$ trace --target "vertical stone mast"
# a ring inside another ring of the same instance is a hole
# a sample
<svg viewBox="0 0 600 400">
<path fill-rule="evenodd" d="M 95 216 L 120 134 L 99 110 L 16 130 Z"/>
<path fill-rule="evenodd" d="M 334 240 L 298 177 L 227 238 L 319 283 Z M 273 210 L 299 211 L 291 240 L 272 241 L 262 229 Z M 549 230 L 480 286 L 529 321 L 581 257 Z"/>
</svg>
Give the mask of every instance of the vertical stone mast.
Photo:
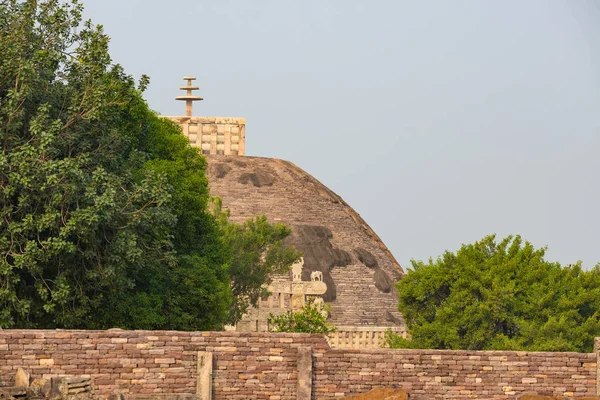
<svg viewBox="0 0 600 400">
<path fill-rule="evenodd" d="M 174 99 L 186 102 L 186 116 L 173 116 L 165 117 L 178 123 L 182 128 L 183 133 L 189 140 L 191 145 L 202 149 L 202 153 L 208 155 L 244 155 L 245 151 L 245 118 L 217 117 L 194 117 L 192 107 L 194 101 L 202 101 L 202 97 L 193 95 L 193 90 L 199 90 L 198 86 L 192 86 L 192 83 L 196 78 L 192 76 L 187 76 L 182 79 L 187 80 L 187 85 L 179 88 L 188 92 L 184 95 L 178 96 Z"/>
<path fill-rule="evenodd" d="M 200 89 L 196 86 L 192 86 L 192 81 L 197 79 L 195 78 L 197 77 L 187 76 L 182 79 L 187 80 L 187 86 L 180 87 L 180 90 L 187 90 L 187 94 L 183 96 L 176 97 L 176 100 L 186 101 L 186 117 L 192 117 L 192 106 L 194 101 L 200 101 L 204 99 L 199 96 L 192 95 L 192 91 Z"/>
</svg>

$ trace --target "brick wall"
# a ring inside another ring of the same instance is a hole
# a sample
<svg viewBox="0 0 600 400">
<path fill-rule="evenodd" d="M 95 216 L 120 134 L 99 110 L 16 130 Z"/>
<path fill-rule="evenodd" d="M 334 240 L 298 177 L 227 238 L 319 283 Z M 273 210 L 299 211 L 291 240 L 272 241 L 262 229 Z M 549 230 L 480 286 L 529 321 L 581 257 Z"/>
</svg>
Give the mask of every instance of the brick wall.
<svg viewBox="0 0 600 400">
<path fill-rule="evenodd" d="M 317 398 L 332 398 L 343 393 L 358 393 L 368 391 L 375 387 L 398 387 L 407 389 L 412 399 L 464 399 L 468 398 L 491 399 L 514 399 L 519 394 L 530 392 L 541 394 L 574 397 L 595 395 L 596 385 L 596 358 L 595 354 L 569 353 L 485 351 L 400 350 L 382 350 L 369 351 L 347 350 L 331 350 L 316 355 L 314 389 Z"/>
<path fill-rule="evenodd" d="M 32 373 L 33 378 L 60 375 L 91 375 L 98 393 L 110 393 L 117 389 L 126 393 L 196 393 L 196 360 L 198 351 L 215 352 L 213 371 L 214 375 L 213 386 L 216 399 L 268 399 L 277 396 L 282 400 L 296 398 L 298 346 L 309 346 L 322 351 L 327 345 L 322 335 L 208 332 L 142 331 L 125 331 L 119 330 L 92 331 L 0 330 L 0 380 L 8 384 L 20 366 Z"/>
<path fill-rule="evenodd" d="M 299 348 L 309 346 L 313 355 L 313 399 L 332 398 L 347 394 L 364 392 L 376 387 L 399 387 L 408 389 L 412 399 L 511 399 L 524 392 L 579 397 L 596 394 L 596 358 L 595 354 L 565 353 L 445 351 L 423 350 L 331 350 L 321 335 L 219 332 L 129 331 L 117 330 L 88 331 L 0 330 L 0 381 L 10 383 L 18 367 L 25 367 L 35 377 L 90 374 L 98 392 L 107 394 L 116 389 L 128 393 L 196 393 L 196 361 L 198 351 L 214 352 L 214 399 L 296 399 Z"/>
</svg>

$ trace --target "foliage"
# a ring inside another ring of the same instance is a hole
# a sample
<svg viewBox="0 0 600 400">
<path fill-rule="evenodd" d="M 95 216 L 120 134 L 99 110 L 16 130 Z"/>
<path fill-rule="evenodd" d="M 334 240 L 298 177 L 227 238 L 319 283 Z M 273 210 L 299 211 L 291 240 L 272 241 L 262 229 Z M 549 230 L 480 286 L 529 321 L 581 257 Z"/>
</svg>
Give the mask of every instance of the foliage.
<svg viewBox="0 0 600 400">
<path fill-rule="evenodd" d="M 327 322 L 327 315 L 330 311 L 329 306 L 320 306 L 312 301 L 308 301 L 300 311 L 294 312 L 290 310 L 283 314 L 275 316 L 271 314 L 268 319 L 269 326 L 273 332 L 292 332 L 329 334 L 335 332 L 336 328 Z"/>
<path fill-rule="evenodd" d="M 146 143 L 139 147 L 151 153 L 153 157 L 144 163 L 141 173 L 151 171 L 167 178 L 170 190 L 170 210 L 176 219 L 169 233 L 175 256 L 175 263 L 167 268 L 168 258 L 155 263 L 145 263 L 142 269 L 129 269 L 129 279 L 135 284 L 128 291 L 112 292 L 101 314 L 102 318 L 94 318 L 103 322 L 103 326 L 116 326 L 127 328 L 196 330 L 205 329 L 220 329 L 227 320 L 232 297 L 228 272 L 229 251 L 222 239 L 217 220 L 207 210 L 209 198 L 208 185 L 205 174 L 206 160 L 196 149 L 190 147 L 186 138 L 180 134 L 179 128 L 167 120 L 157 118 L 152 114 L 146 116 Z"/>
<path fill-rule="evenodd" d="M 81 26 L 82 6 L 75 0 L 66 5 L 57 0 L 6 0 L 0 6 L 0 146 L 0 327 L 29 327 L 173 329 L 187 330 L 220 329 L 226 322 L 236 322 L 249 304 L 255 304 L 270 273 L 283 270 L 299 257 L 295 251 L 281 247 L 290 230 L 279 224 L 270 225 L 263 216 L 240 226 L 228 222 L 227 213 L 207 213 L 209 197 L 205 158 L 190 145 L 177 125 L 152 113 L 140 94 L 150 81 L 143 75 L 138 87 L 119 65 L 113 65 L 108 50 L 109 38 L 89 21 Z"/>
<path fill-rule="evenodd" d="M 384 347 L 389 348 L 414 349 L 422 348 L 424 346 L 419 346 L 418 341 L 412 340 L 409 338 L 405 338 L 400 335 L 395 333 L 391 329 L 387 329 L 385 333 L 384 342 Z"/>
<path fill-rule="evenodd" d="M 536 249 L 528 242 L 523 243 L 521 236 L 510 236 L 497 243 L 494 236 L 488 236 L 473 244 L 464 245 L 455 253 L 447 252 L 434 261 L 430 259 L 428 263 L 412 261 L 412 269 L 398 284 L 400 310 L 403 314 L 412 339 L 407 341 L 388 333 L 388 343 L 395 347 L 480 350 L 493 349 L 544 351 L 569 351 L 592 352 L 594 337 L 600 335 L 600 265 L 589 271 L 582 270 L 580 263 L 564 267 L 544 260 L 546 248 Z"/>
<path fill-rule="evenodd" d="M 176 125 L 158 117 L 149 110 L 134 82 L 118 65 L 112 65 L 108 50 L 109 39 L 99 26 L 94 27 L 89 21 L 80 27 L 82 7 L 75 1 L 66 5 L 56 0 L 36 1 L 8 0 L 0 4 L 0 143 L 0 255 L 0 327 L 128 328 L 217 329 L 225 323 L 232 298 L 227 267 L 229 254 L 215 218 L 206 212 L 209 196 L 205 174 L 206 160 L 188 144 Z M 148 84 L 148 77 L 142 77 L 140 89 Z"/>
<path fill-rule="evenodd" d="M 228 251 L 228 273 L 230 277 L 233 296 L 233 301 L 229 309 L 229 322 L 233 323 L 238 322 L 250 306 L 256 306 L 260 298 L 267 294 L 266 284 L 270 283 L 272 274 L 281 274 L 287 272 L 292 264 L 298 261 L 302 254 L 298 252 L 292 247 L 283 245 L 284 240 L 291 232 L 289 228 L 282 224 L 270 224 L 265 216 L 259 216 L 249 219 L 242 225 L 229 222 L 229 210 L 222 210 L 222 202 L 221 198 L 215 198 L 213 212 L 219 222 L 222 236 Z"/>
</svg>

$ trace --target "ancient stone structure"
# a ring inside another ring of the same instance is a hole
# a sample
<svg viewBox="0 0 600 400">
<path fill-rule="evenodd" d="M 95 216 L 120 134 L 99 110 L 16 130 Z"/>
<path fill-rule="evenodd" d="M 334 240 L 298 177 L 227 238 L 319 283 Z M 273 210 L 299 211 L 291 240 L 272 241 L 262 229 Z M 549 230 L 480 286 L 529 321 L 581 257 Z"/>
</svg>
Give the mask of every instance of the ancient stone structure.
<svg viewBox="0 0 600 400">
<path fill-rule="evenodd" d="M 271 222 L 282 222 L 293 228 L 288 243 L 304 253 L 304 264 L 298 281 L 275 277 L 270 289 L 275 295 L 260 304 L 259 308 L 250 311 L 242 323 L 237 326 L 239 330 L 263 331 L 268 329 L 267 318 L 270 313 L 277 314 L 304 303 L 308 296 L 331 304 L 331 321 L 339 327 L 368 326 L 378 328 L 361 331 L 345 330 L 333 343 L 382 345 L 381 338 L 386 328 L 390 327 L 405 334 L 404 322 L 397 308 L 397 294 L 393 283 L 405 274 L 400 266 L 378 236 L 354 210 L 338 196 L 313 177 L 292 163 L 277 159 L 239 156 L 244 155 L 245 120 L 233 118 L 191 117 L 191 101 L 202 99 L 193 97 L 190 91 L 199 89 L 191 84 L 193 77 L 186 77 L 188 85 L 180 88 L 189 92 L 179 99 L 186 100 L 186 117 L 169 117 L 179 123 L 193 146 L 201 147 L 204 154 L 208 155 L 209 165 L 208 175 L 212 194 L 222 198 L 224 207 L 230 209 L 232 221 L 239 222 L 264 213 Z M 303 293 L 302 297 L 293 295 L 303 285 L 325 287 L 324 293 Z"/>
<path fill-rule="evenodd" d="M 245 120 L 241 118 L 201 117 L 166 117 L 181 125 L 183 133 L 190 141 L 191 145 L 202 149 L 202 153 L 206 155 L 212 154 L 235 155 L 244 155 L 245 149 Z"/>
<path fill-rule="evenodd" d="M 389 327 L 362 325 L 364 326 L 346 326 L 336 325 L 336 331 L 330 334 L 327 339 L 330 346 L 336 349 L 379 349 L 385 346 L 385 334 L 389 330 L 406 338 L 407 334 L 404 327 L 395 326 Z"/>
<path fill-rule="evenodd" d="M 5 400 L 37 399 L 52 400 L 95 400 L 101 398 L 95 395 L 91 377 L 89 375 L 77 376 L 53 376 L 32 378 L 30 373 L 22 368 L 18 368 L 14 376 L 14 386 L 0 386 L 0 399 Z"/>
<path fill-rule="evenodd" d="M 223 198 L 223 206 L 231 211 L 231 220 L 240 223 L 253 216 L 265 214 L 271 222 L 282 222 L 292 228 L 292 234 L 288 239 L 288 243 L 304 253 L 303 281 L 310 282 L 314 272 L 319 273 L 327 287 L 323 300 L 331 306 L 331 321 L 336 325 L 343 326 L 404 327 L 403 320 L 397 309 L 397 293 L 393 284 L 403 275 L 403 271 L 382 241 L 361 217 L 342 199 L 313 177 L 290 162 L 271 158 L 220 156 L 209 156 L 208 175 L 212 194 Z"/>
<path fill-rule="evenodd" d="M 193 113 L 192 108 L 194 101 L 200 101 L 204 99 L 199 96 L 192 95 L 192 91 L 200 89 L 196 86 L 192 86 L 192 81 L 197 79 L 191 76 L 187 76 L 182 79 L 187 80 L 187 85 L 180 87 L 181 90 L 185 90 L 187 91 L 186 95 L 176 97 L 176 100 L 181 100 L 186 101 L 186 116 L 191 117 Z"/>
<path fill-rule="evenodd" d="M 190 141 L 191 145 L 202 149 L 203 154 L 244 155 L 245 151 L 245 120 L 241 118 L 201 117 L 193 117 L 192 105 L 193 101 L 199 101 L 204 99 L 199 96 L 192 95 L 192 91 L 200 89 L 196 86 L 192 86 L 192 81 L 197 78 L 191 76 L 187 76 L 182 79 L 188 80 L 187 85 L 179 88 L 188 91 L 186 95 L 176 97 L 176 100 L 186 101 L 186 116 L 165 117 L 176 122 L 181 125 L 183 133 Z"/>
<path fill-rule="evenodd" d="M 119 391 L 138 400 L 156 398 L 169 394 L 198 394 L 208 391 L 214 399 L 272 399 L 293 400 L 312 392 L 312 399 L 332 399 L 367 392 L 375 388 L 404 389 L 415 400 L 446 399 L 514 399 L 523 393 L 572 398 L 596 396 L 597 354 L 591 353 L 417 350 L 339 350 L 331 349 L 322 335 L 232 332 L 125 331 L 116 329 L 104 331 L 32 330 L 0 330 L 0 382 L 0 386 L 12 385 L 19 366 L 31 372 L 31 379 L 49 379 L 59 376 L 89 376 L 96 394 L 105 395 Z"/>
<path fill-rule="evenodd" d="M 300 309 L 305 305 L 307 301 L 312 301 L 316 304 L 319 305 L 324 303 L 322 296 L 326 292 L 327 287 L 322 278 L 322 274 L 318 271 L 312 271 L 310 281 L 302 281 L 302 275 L 304 260 L 302 259 L 292 266 L 289 272 L 289 276 L 274 276 L 272 283 L 267 287 L 270 294 L 267 299 L 261 300 L 257 308 L 251 308 L 245 318 L 237 324 L 237 331 L 244 332 L 254 331 L 263 332 L 269 331 L 268 321 L 269 315 L 280 315 L 290 310 L 296 311 Z"/>
</svg>

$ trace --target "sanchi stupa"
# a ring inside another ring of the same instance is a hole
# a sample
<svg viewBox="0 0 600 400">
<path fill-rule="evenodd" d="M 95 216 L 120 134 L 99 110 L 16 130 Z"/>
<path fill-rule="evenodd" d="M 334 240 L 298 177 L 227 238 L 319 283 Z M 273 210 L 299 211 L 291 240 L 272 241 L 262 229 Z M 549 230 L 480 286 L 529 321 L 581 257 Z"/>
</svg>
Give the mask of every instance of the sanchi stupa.
<svg viewBox="0 0 600 400">
<path fill-rule="evenodd" d="M 222 198 L 224 208 L 230 209 L 230 220 L 240 223 L 252 217 L 264 214 L 272 222 L 282 222 L 293 230 L 287 242 L 303 253 L 303 260 L 292 268 L 289 277 L 274 277 L 269 289 L 272 295 L 261 301 L 258 309 L 253 309 L 233 329 L 240 331 L 268 331 L 267 318 L 271 313 L 276 314 L 301 307 L 307 297 L 320 299 L 331 306 L 330 321 L 339 331 L 329 340 L 334 347 L 380 347 L 385 330 L 389 329 L 402 334 L 406 333 L 404 322 L 398 310 L 397 294 L 394 283 L 404 275 L 404 271 L 380 238 L 351 206 L 315 178 L 291 162 L 279 159 L 245 156 L 245 118 L 197 117 L 192 115 L 192 103 L 203 99 L 191 93 L 199 87 L 191 85 L 194 77 L 186 76 L 187 85 L 180 88 L 188 93 L 175 99 L 186 101 L 186 115 L 166 117 L 177 122 L 192 145 L 200 148 L 208 160 L 208 172 L 211 194 Z"/>
</svg>

